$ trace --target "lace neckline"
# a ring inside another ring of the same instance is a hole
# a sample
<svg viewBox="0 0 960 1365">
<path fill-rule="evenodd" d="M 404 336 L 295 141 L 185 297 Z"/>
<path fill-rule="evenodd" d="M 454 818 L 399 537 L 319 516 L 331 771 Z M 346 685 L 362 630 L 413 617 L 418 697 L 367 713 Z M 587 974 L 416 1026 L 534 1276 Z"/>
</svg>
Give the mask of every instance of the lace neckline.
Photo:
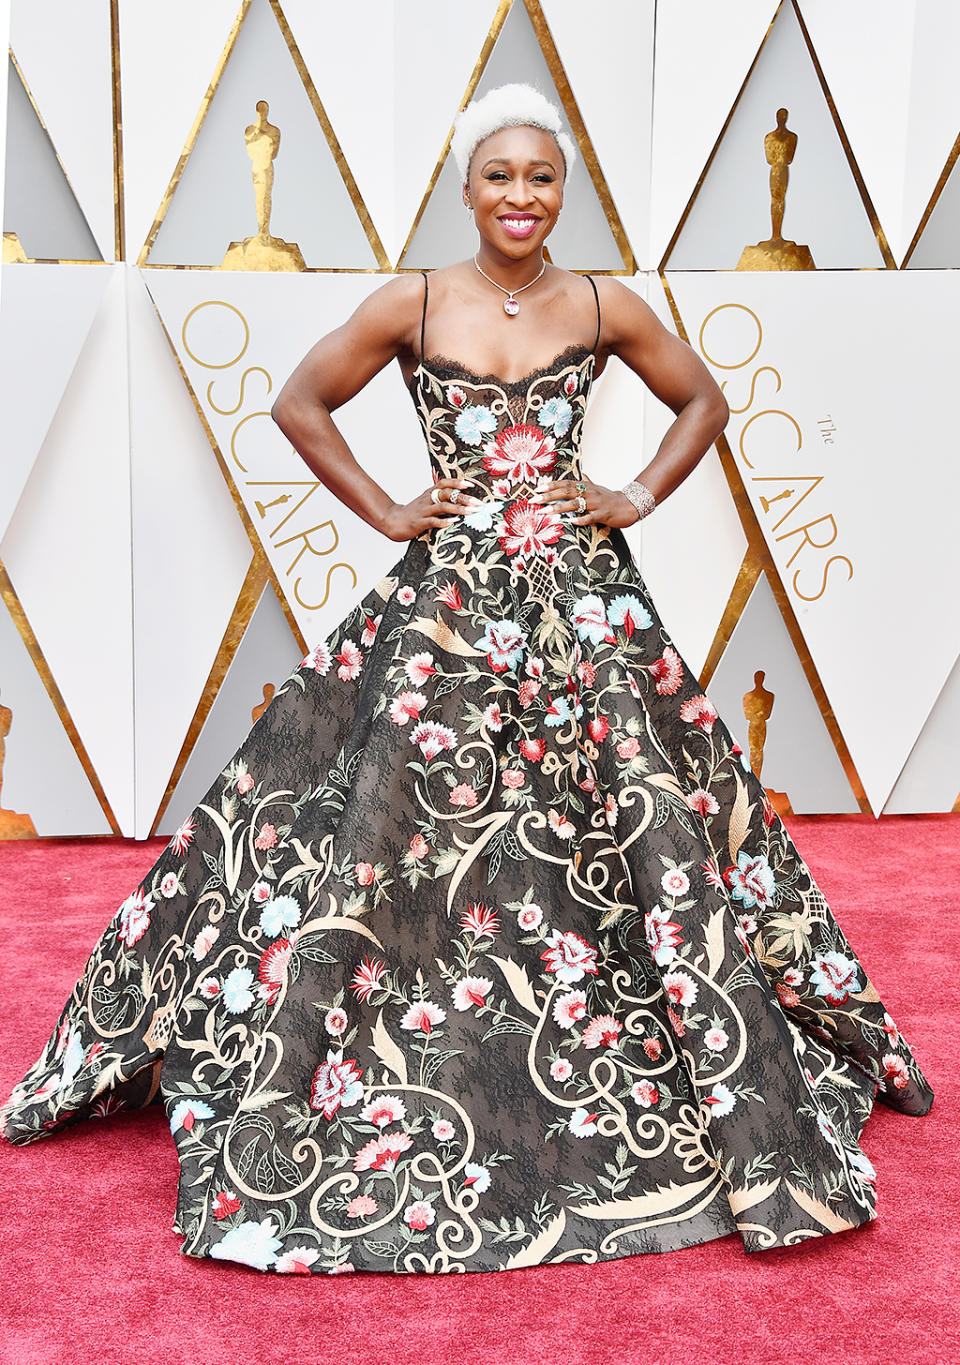
<svg viewBox="0 0 960 1365">
<path fill-rule="evenodd" d="M 595 353 L 586 343 L 573 343 L 564 348 L 543 366 L 533 370 L 515 380 L 506 381 L 493 372 L 481 374 L 474 372 L 457 360 L 440 354 L 421 360 L 411 375 L 409 387 L 413 386 L 422 370 L 439 379 L 446 379 L 460 377 L 478 385 L 490 384 L 510 393 L 525 393 L 531 383 L 535 380 L 551 373 L 561 361 L 572 360 L 575 355 L 583 355 L 580 368 L 590 359 L 596 360 Z"/>
</svg>

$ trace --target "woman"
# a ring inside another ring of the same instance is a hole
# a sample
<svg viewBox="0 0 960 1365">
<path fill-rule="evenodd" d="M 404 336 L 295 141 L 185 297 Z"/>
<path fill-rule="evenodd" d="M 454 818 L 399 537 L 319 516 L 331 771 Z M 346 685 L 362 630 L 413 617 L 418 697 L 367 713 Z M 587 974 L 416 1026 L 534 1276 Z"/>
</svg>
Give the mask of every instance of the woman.
<svg viewBox="0 0 960 1365">
<path fill-rule="evenodd" d="M 6 1137 L 23 1144 L 92 1114 L 164 1100 L 182 1169 L 176 1222 L 186 1252 L 283 1272 L 496 1270 L 553 1261 L 606 1259 L 691 1245 L 736 1232 L 750 1252 L 854 1227 L 875 1217 L 874 1169 L 857 1142 L 875 1097 L 906 1114 L 927 1112 L 932 1091 L 730 734 L 663 631 L 620 531 L 670 495 L 722 429 L 727 407 L 702 364 L 619 282 L 578 277 L 544 263 L 543 245 L 557 220 L 574 151 L 554 108 L 527 86 L 495 90 L 460 116 L 453 145 L 481 242 L 475 261 L 390 281 L 308 354 L 279 395 L 273 415 L 319 478 L 368 522 L 407 547 L 394 569 L 296 670 L 101 939 L 44 1053 L 5 1105 Z M 426 436 L 435 482 L 410 503 L 397 505 L 357 464 L 329 416 L 391 359 L 399 359 Z M 579 438 L 591 382 L 610 354 L 619 355 L 678 416 L 653 460 L 625 490 L 603 488 L 580 473 Z"/>
</svg>

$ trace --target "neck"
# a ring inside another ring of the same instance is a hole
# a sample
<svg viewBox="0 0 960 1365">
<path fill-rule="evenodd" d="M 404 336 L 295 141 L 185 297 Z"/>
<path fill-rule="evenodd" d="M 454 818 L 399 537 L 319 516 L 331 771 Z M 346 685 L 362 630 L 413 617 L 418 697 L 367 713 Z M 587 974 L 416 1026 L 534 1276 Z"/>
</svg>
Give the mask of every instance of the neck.
<svg viewBox="0 0 960 1365">
<path fill-rule="evenodd" d="M 544 266 L 542 248 L 528 256 L 517 259 L 506 256 L 483 240 L 475 256 L 476 263 L 500 284 L 511 289 L 518 289 L 535 279 Z"/>
</svg>

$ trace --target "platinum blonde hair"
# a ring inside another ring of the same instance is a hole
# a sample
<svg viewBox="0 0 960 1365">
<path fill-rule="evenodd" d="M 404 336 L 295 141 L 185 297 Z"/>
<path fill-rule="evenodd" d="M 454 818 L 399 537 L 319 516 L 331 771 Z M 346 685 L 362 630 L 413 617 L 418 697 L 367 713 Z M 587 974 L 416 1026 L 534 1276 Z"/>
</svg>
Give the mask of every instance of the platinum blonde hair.
<svg viewBox="0 0 960 1365">
<path fill-rule="evenodd" d="M 473 101 L 456 116 L 451 147 L 462 181 L 466 181 L 471 158 L 478 144 L 493 133 L 510 126 L 530 126 L 542 129 L 554 137 L 562 153 L 567 178 L 575 163 L 577 154 L 573 141 L 561 128 L 561 112 L 536 88 L 528 84 L 512 83 L 490 90 L 482 98 Z"/>
</svg>

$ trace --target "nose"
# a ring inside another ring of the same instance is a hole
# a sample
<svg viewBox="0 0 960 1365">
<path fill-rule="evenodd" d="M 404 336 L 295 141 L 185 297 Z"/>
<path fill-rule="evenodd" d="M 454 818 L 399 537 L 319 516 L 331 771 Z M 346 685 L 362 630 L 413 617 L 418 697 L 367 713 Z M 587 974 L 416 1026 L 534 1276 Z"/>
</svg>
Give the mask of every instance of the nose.
<svg viewBox="0 0 960 1365">
<path fill-rule="evenodd" d="M 533 190 L 524 177 L 516 176 L 510 185 L 506 197 L 507 202 L 519 208 L 529 206 L 534 200 Z"/>
</svg>

